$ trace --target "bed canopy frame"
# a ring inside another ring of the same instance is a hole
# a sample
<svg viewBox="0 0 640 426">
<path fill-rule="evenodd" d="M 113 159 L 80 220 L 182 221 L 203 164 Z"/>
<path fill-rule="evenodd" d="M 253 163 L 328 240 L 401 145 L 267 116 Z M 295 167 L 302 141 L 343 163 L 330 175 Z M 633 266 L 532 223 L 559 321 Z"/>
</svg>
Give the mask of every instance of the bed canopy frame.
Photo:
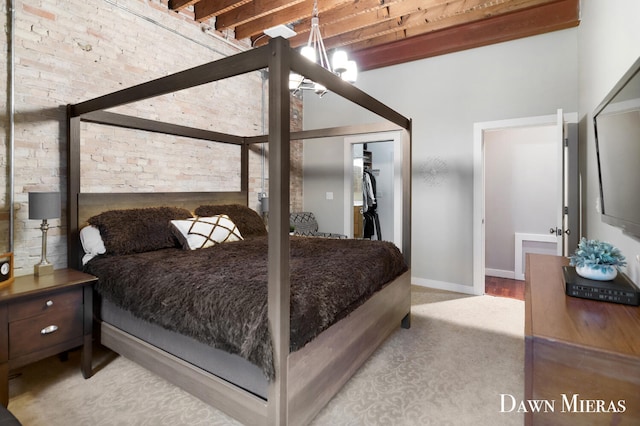
<svg viewBox="0 0 640 426">
<path fill-rule="evenodd" d="M 79 239 L 79 231 L 86 218 L 103 210 L 105 206 L 124 205 L 127 199 L 136 198 L 136 205 L 157 205 L 158 196 L 168 205 L 184 205 L 183 193 L 116 193 L 110 194 L 82 193 L 80 158 L 81 122 L 93 123 L 238 145 L 241 150 L 241 179 L 239 191 L 226 193 L 189 193 L 189 203 L 211 203 L 213 197 L 216 201 L 248 204 L 249 146 L 258 143 L 268 142 L 269 188 L 268 279 L 268 319 L 273 341 L 275 377 L 270 384 L 266 401 L 219 384 L 212 390 L 201 383 L 187 384 L 180 381 L 202 381 L 201 377 L 192 374 L 189 366 L 183 366 L 180 373 L 184 378 L 174 377 L 176 383 L 202 398 L 203 392 L 207 394 L 206 400 L 216 399 L 216 407 L 246 423 L 279 425 L 308 423 L 332 397 L 374 350 L 364 350 L 361 343 L 342 356 L 358 360 L 340 361 L 351 365 L 338 370 L 326 380 L 336 380 L 335 384 L 324 383 L 309 395 L 295 396 L 290 375 L 306 372 L 299 366 L 292 371 L 289 349 L 290 284 L 289 279 L 289 217 L 290 141 L 401 130 L 402 158 L 402 252 L 409 267 L 411 256 L 411 121 L 359 89 L 345 82 L 320 66 L 309 61 L 290 47 L 288 41 L 282 38 L 275 38 L 267 45 L 89 100 L 67 106 L 68 126 L 68 204 L 67 214 L 69 267 L 81 269 L 82 248 Z M 216 132 L 105 111 L 107 109 L 263 69 L 268 69 L 269 105 L 268 134 L 248 137 Z M 290 72 L 295 72 L 323 85 L 330 91 L 372 112 L 386 121 L 381 123 L 336 127 L 296 132 L 290 132 L 290 93 L 288 85 Z M 400 317 L 407 326 L 409 321 L 410 297 L 403 293 L 385 294 L 380 299 L 388 298 L 399 307 L 390 309 L 386 319 Z M 411 270 L 401 276 L 408 289 Z M 375 314 L 364 314 L 356 321 L 365 322 Z M 332 357 L 333 349 L 328 349 L 321 357 Z M 394 330 L 389 329 L 385 336 L 379 337 L 376 346 Z M 369 310 L 381 308 L 372 305 Z"/>
</svg>

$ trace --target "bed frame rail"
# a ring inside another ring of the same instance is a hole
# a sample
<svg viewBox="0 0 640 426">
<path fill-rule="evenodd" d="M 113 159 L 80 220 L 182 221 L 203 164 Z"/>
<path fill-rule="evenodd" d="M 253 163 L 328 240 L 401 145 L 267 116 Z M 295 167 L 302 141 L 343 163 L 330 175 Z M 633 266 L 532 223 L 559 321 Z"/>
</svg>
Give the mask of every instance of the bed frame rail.
<svg viewBox="0 0 640 426">
<path fill-rule="evenodd" d="M 407 271 L 374 295 L 363 305 L 346 318 L 326 330 L 300 350 L 289 355 L 288 391 L 289 395 L 289 425 L 307 425 L 367 360 L 373 353 L 401 324 L 410 311 L 411 302 L 410 291 L 410 272 Z"/>
<path fill-rule="evenodd" d="M 389 336 L 398 329 L 410 310 L 410 271 L 406 271 L 374 295 L 350 315 L 336 323 L 298 351 L 288 355 L 288 425 L 305 425 L 311 421 Z M 101 326 L 101 343 L 121 355 L 131 360 L 247 425 L 265 425 L 269 423 L 266 401 L 224 380 L 116 328 L 103 322 Z"/>
<path fill-rule="evenodd" d="M 101 343 L 112 350 L 172 383 L 245 424 L 249 425 L 266 424 L 267 414 L 267 405 L 266 401 L 241 389 L 189 363 L 114 327 L 104 322 L 101 325 Z"/>
</svg>

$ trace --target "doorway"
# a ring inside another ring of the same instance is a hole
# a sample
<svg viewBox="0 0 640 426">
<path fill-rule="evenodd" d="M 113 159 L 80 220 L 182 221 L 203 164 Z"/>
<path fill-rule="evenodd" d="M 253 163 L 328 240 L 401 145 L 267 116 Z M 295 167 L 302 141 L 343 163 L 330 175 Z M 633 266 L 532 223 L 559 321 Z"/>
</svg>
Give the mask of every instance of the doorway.
<svg viewBox="0 0 640 426">
<path fill-rule="evenodd" d="M 524 258 L 527 252 L 542 252 L 560 255 L 564 253 L 569 233 L 569 217 L 573 218 L 576 206 L 571 206 L 571 216 L 568 209 L 570 199 L 576 199 L 572 194 L 578 190 L 577 183 L 570 187 L 567 183 L 569 173 L 577 173 L 577 166 L 574 171 L 567 167 L 568 159 L 575 154 L 568 155 L 565 143 L 565 122 L 577 123 L 577 113 L 564 115 L 561 109 L 554 115 L 480 123 L 474 124 L 474 248 L 474 294 L 483 294 L 487 269 L 487 236 L 488 214 L 505 215 L 510 219 L 492 217 L 491 232 L 495 235 L 503 234 L 506 247 L 500 247 L 503 259 L 508 257 L 507 266 L 490 268 L 490 274 L 510 278 L 523 277 L 517 270 L 524 267 Z M 501 172 L 495 173 L 494 166 L 488 172 L 487 151 L 495 150 L 496 146 L 487 147 L 495 135 L 498 139 L 506 137 L 507 145 L 502 145 L 520 157 L 518 161 L 506 157 L 500 160 L 513 167 L 512 161 L 521 164 L 501 178 L 511 180 L 505 187 L 496 191 L 487 191 L 486 182 L 499 180 Z M 520 139 L 520 132 L 526 133 L 532 129 L 541 130 L 551 139 L 543 150 L 538 145 L 521 148 L 507 143 Z M 518 221 L 529 215 L 534 223 L 539 214 L 529 212 L 543 204 L 537 197 L 541 197 L 551 209 L 540 223 L 525 225 L 518 224 L 518 229 L 513 228 L 514 216 Z M 529 180 L 529 189 L 514 188 L 512 180 Z M 536 167 L 533 163 L 532 152 L 539 156 L 538 151 L 542 152 Z M 497 194 L 498 201 L 486 199 L 488 195 L 493 198 Z M 578 227 L 574 225 L 574 230 L 579 232 Z M 511 207 L 516 204 L 520 210 Z M 506 195 L 500 191 L 510 191 Z"/>
<path fill-rule="evenodd" d="M 354 214 L 353 237 L 358 238 L 375 239 L 382 240 L 383 230 L 393 233 L 394 215 L 393 167 L 394 161 L 393 156 L 394 152 L 393 140 L 352 144 L 353 150 L 353 210 Z"/>
<path fill-rule="evenodd" d="M 370 238 L 394 242 L 398 247 L 402 247 L 402 205 L 403 201 L 401 167 L 402 151 L 400 132 L 384 132 L 373 134 L 366 134 L 345 138 L 345 186 L 344 190 L 345 198 L 344 226 L 345 232 L 349 237 L 358 238 L 365 238 L 363 219 L 363 178 L 366 166 L 376 185 L 376 210 L 379 222 Z"/>
<path fill-rule="evenodd" d="M 515 260 L 526 252 L 549 254 L 558 254 L 558 242 L 556 236 L 549 233 L 550 226 L 556 226 L 557 201 L 562 197 L 561 176 L 562 170 L 558 168 L 558 154 L 555 138 L 555 124 L 497 129 L 489 129 L 484 131 L 485 209 L 485 275 L 499 278 L 522 279 L 521 271 L 515 267 L 521 263 Z"/>
</svg>

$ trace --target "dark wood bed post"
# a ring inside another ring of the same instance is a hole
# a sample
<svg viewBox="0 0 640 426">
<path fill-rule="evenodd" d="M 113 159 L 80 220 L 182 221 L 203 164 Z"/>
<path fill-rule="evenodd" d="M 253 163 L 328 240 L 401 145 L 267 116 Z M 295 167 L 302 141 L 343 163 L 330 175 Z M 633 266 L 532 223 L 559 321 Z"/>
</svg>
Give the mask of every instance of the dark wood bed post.
<svg viewBox="0 0 640 426">
<path fill-rule="evenodd" d="M 245 193 L 246 195 L 245 205 L 249 206 L 249 148 L 249 144 L 245 142 L 241 147 L 241 192 Z"/>
<path fill-rule="evenodd" d="M 403 214 L 402 216 L 403 224 L 411 224 L 411 201 L 412 181 L 411 177 L 412 173 L 412 153 L 411 149 L 412 143 L 412 120 L 410 119 L 406 129 L 402 131 L 402 151 L 403 165 L 402 169 L 403 195 Z M 411 268 L 411 226 L 403 226 L 402 245 L 403 243 L 402 251 L 407 265 Z"/>
<path fill-rule="evenodd" d="M 78 225 L 78 200 L 77 195 L 80 191 L 80 117 L 72 117 L 72 105 L 67 105 L 67 141 L 68 145 L 67 154 L 67 227 L 67 263 L 69 268 L 81 270 L 80 243 Z"/>
<path fill-rule="evenodd" d="M 288 88 L 288 82 L 290 66 L 290 54 L 288 44 L 284 39 L 275 39 L 270 44 L 272 51 L 269 60 L 269 112 L 278 111 L 269 115 L 269 188 L 270 206 L 269 213 L 270 231 L 268 235 L 268 313 L 269 325 L 272 335 L 275 378 L 269 386 L 268 399 L 268 424 L 273 425 L 288 425 L 288 396 L 287 392 L 289 343 L 290 339 L 290 323 L 289 238 L 289 201 L 290 157 L 290 96 Z"/>
<path fill-rule="evenodd" d="M 402 132 L 402 166 L 403 197 L 402 218 L 403 224 L 411 224 L 412 216 L 412 178 L 412 120 L 409 119 L 407 126 Z M 403 226 L 402 231 L 402 252 L 407 265 L 411 270 L 411 226 Z M 411 327 L 411 315 L 409 311 L 401 321 L 401 327 L 407 329 Z"/>
</svg>

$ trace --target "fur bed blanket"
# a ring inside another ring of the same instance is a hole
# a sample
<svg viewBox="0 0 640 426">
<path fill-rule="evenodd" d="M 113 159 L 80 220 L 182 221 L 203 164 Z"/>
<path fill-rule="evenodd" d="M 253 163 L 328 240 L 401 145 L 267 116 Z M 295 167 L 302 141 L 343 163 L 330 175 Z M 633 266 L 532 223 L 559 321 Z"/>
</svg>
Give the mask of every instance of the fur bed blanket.
<svg viewBox="0 0 640 426">
<path fill-rule="evenodd" d="M 273 379 L 272 345 L 268 328 L 267 307 L 267 237 L 258 237 L 247 240 L 221 244 L 208 248 L 191 251 L 171 248 L 127 255 L 101 255 L 87 263 L 84 270 L 100 278 L 94 289 L 103 297 L 127 310 L 137 317 L 194 338 L 202 342 L 241 356 L 262 368 L 266 378 Z M 290 351 L 295 351 L 364 302 L 368 297 L 407 269 L 402 255 L 394 244 L 382 241 L 325 239 L 321 238 L 292 237 L 290 252 L 291 310 Z"/>
</svg>

